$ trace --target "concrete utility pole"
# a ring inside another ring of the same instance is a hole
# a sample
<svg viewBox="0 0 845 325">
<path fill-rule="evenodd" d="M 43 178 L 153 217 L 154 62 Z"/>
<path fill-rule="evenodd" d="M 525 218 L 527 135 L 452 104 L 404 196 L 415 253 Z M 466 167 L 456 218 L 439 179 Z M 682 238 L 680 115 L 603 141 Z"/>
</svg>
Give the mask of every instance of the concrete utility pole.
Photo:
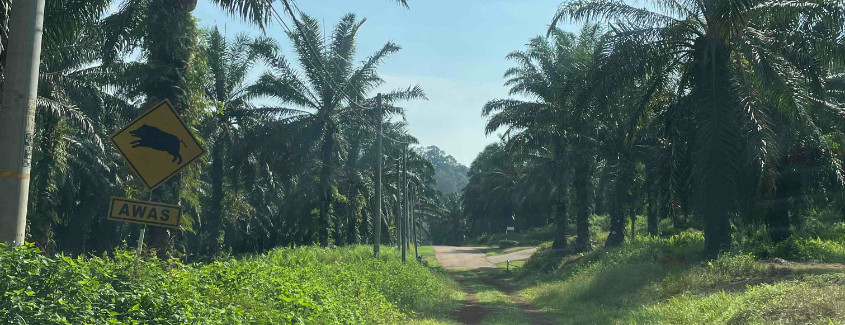
<svg viewBox="0 0 845 325">
<path fill-rule="evenodd" d="M 405 263 L 406 261 L 406 250 L 408 238 L 407 234 L 408 206 L 407 166 L 407 145 L 404 145 L 402 152 L 402 178 L 401 183 L 403 207 L 402 212 L 403 223 L 402 232 L 403 236 L 401 252 L 402 262 Z"/>
<path fill-rule="evenodd" d="M 412 222 L 411 222 L 413 234 L 413 238 L 415 255 L 415 259 L 419 261 L 418 248 L 418 239 L 416 211 L 417 197 L 417 189 L 415 185 L 413 188 L 411 211 L 411 216 Z"/>
<path fill-rule="evenodd" d="M 18 0 L 13 3 L 10 18 L 9 36 L 0 109 L 0 241 L 13 245 L 20 245 L 24 243 L 31 163 L 37 90 L 45 0 Z"/>
<path fill-rule="evenodd" d="M 379 93 L 376 98 L 378 120 L 377 125 L 377 165 L 376 188 L 376 223 L 374 233 L 374 257 L 378 258 L 380 254 L 381 222 L 382 223 L 382 167 L 382 133 L 383 113 L 381 99 L 381 94 Z"/>
<path fill-rule="evenodd" d="M 402 226 L 401 215 L 401 172 L 400 167 L 401 161 L 401 157 L 396 160 L 396 167 L 395 172 L 396 178 L 396 190 L 395 213 L 395 224 L 396 232 L 395 230 L 397 245 L 397 250 L 401 250 L 402 245 L 401 224 Z"/>
</svg>

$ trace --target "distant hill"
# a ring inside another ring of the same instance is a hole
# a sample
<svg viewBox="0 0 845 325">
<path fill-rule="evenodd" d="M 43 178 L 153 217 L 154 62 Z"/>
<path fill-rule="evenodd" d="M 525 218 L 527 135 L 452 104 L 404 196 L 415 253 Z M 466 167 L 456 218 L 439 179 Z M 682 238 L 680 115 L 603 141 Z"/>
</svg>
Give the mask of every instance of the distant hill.
<svg viewBox="0 0 845 325">
<path fill-rule="evenodd" d="M 436 146 L 430 146 L 423 149 L 423 156 L 427 158 L 432 164 L 435 170 L 435 177 L 436 182 L 435 189 L 447 194 L 461 191 L 466 185 L 468 181 L 467 176 L 469 168 L 457 162 L 455 158 Z"/>
</svg>

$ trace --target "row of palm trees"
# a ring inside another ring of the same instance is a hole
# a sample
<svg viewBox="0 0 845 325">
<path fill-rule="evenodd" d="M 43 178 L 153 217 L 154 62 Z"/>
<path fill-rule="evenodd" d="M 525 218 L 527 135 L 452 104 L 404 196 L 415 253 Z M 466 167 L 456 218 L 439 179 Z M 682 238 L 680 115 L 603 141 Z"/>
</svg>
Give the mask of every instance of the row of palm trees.
<svg viewBox="0 0 845 325">
<path fill-rule="evenodd" d="M 622 245 L 627 218 L 633 226 L 636 214 L 647 214 L 647 233 L 657 236 L 661 219 L 681 220 L 684 215 L 700 222 L 705 234 L 705 252 L 712 257 L 731 248 L 733 232 L 750 234 L 764 226 L 773 241 L 787 239 L 809 209 L 841 209 L 842 163 L 843 127 L 845 103 L 845 3 L 840 1 L 734 0 L 653 0 L 648 8 L 639 8 L 618 0 L 572 0 L 561 5 L 546 36 L 532 39 L 525 50 L 507 56 L 517 64 L 504 74 L 515 98 L 489 101 L 482 112 L 488 117 L 487 134 L 503 130 L 503 143 L 491 146 L 474 162 L 463 200 L 470 219 L 489 224 L 492 217 L 496 224 L 538 215 L 530 210 L 546 210 L 556 225 L 555 248 L 568 247 L 567 235 L 575 235 L 574 251 L 590 249 L 590 215 L 608 213 L 610 222 L 606 246 Z M 565 19 L 586 24 L 578 35 L 566 33 L 554 26 Z M 544 206 L 539 208 L 525 200 L 539 200 Z M 491 158 L 484 156 L 497 154 L 508 158 Z M 541 225 L 544 217 L 533 217 Z"/>
<path fill-rule="evenodd" d="M 372 236 L 376 160 L 386 161 L 384 180 L 386 207 L 393 207 L 399 200 L 398 170 L 390 168 L 405 144 L 385 140 L 384 157 L 376 157 L 376 126 L 375 89 L 384 82 L 376 71 L 382 62 L 401 47 L 390 42 L 356 66 L 356 37 L 364 21 L 351 14 L 344 16 L 328 36 L 316 20 L 304 14 L 295 17 L 298 27 L 284 35 L 228 38 L 215 29 L 199 30 L 191 13 L 197 1 L 179 0 L 69 1 L 47 1 L 35 141 L 36 145 L 29 209 L 27 239 L 45 250 L 73 253 L 102 252 L 135 240 L 138 226 L 105 221 L 104 197 L 121 196 L 180 204 L 186 213 L 180 233 L 154 227 L 147 244 L 165 251 L 212 256 L 224 251 L 243 252 L 267 249 L 281 245 L 320 244 L 324 246 L 368 242 Z M 210 153 L 164 186 L 148 194 L 114 151 L 103 145 L 103 139 L 139 114 L 145 103 L 169 98 Z M 382 94 L 386 122 L 383 133 L 390 138 L 413 144 L 417 140 L 407 133 L 401 101 L 426 98 L 422 90 L 414 86 Z M 434 174 L 431 165 L 416 150 L 410 150 L 408 164 L 410 182 L 418 189 L 418 208 L 425 214 L 441 213 L 440 200 L 431 186 Z M 222 9 L 263 29 L 273 18 L 281 19 L 270 1 L 255 0 L 215 1 Z M 398 208 L 386 209 L 382 238 L 391 241 Z M 280 39 L 288 39 L 299 64 L 291 64 L 281 53 Z M 260 62 L 268 69 L 256 81 L 247 78 Z M 0 1 L 6 10 L 12 1 Z"/>
</svg>

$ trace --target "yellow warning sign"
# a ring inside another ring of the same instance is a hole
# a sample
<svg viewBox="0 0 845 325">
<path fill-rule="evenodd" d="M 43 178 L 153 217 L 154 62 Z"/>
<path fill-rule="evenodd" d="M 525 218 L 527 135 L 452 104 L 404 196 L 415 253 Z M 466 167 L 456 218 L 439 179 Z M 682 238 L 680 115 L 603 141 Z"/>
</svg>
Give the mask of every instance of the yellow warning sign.
<svg viewBox="0 0 845 325">
<path fill-rule="evenodd" d="M 155 202 L 138 201 L 125 198 L 116 197 L 112 197 L 110 201 L 108 220 L 119 221 L 171 228 L 179 228 L 181 217 L 181 208 L 178 206 Z"/>
<path fill-rule="evenodd" d="M 111 141 L 133 170 L 149 189 L 153 189 L 159 186 L 172 177 L 180 170 L 201 156 L 205 151 L 167 100 L 156 104 L 149 110 L 134 120 L 111 136 Z"/>
</svg>

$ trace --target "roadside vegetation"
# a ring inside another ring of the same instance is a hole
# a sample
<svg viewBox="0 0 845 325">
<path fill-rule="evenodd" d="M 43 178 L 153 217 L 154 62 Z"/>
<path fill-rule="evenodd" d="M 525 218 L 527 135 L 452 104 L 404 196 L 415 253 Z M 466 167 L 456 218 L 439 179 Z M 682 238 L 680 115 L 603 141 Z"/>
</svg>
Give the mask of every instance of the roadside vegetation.
<svg viewBox="0 0 845 325">
<path fill-rule="evenodd" d="M 279 248 L 260 255 L 222 258 L 210 263 L 183 264 L 175 260 L 160 260 L 153 257 L 135 260 L 133 251 L 120 251 L 101 257 L 74 258 L 60 255 L 47 257 L 31 244 L 10 250 L 0 249 L 0 323 L 9 324 L 342 324 L 452 324 L 452 315 L 463 295 L 455 283 L 444 273 L 413 262 L 402 264 L 394 249 L 385 249 L 380 260 L 373 259 L 370 246 L 353 246 L 335 249 L 305 248 Z"/>
<path fill-rule="evenodd" d="M 820 254 L 820 243 L 800 235 L 808 228 L 836 228 L 843 220 L 845 140 L 841 113 L 845 104 L 845 41 L 845 7 L 842 2 L 814 0 L 798 3 L 790 1 L 658 1 L 644 8 L 632 1 L 572 0 L 562 2 L 548 29 L 507 56 L 514 66 L 502 73 L 511 96 L 490 100 L 482 109 L 488 135 L 498 134 L 501 141 L 487 146 L 470 165 L 468 184 L 462 194 L 467 237 L 489 243 L 493 235 L 499 240 L 508 226 L 522 230 L 550 226 L 554 248 L 586 253 L 598 246 L 619 247 L 638 235 L 667 236 L 691 229 L 702 232 L 707 258 L 715 259 L 739 245 L 802 250 L 808 254 Z M 557 26 L 565 22 L 583 24 L 578 32 L 564 31 Z M 596 225 L 607 231 L 594 232 Z M 597 221 L 595 215 L 608 216 Z"/>
<path fill-rule="evenodd" d="M 531 304 L 545 311 L 560 324 L 845 324 L 845 307 L 841 300 L 845 294 L 845 267 L 842 263 L 844 242 L 839 237 L 843 233 L 827 232 L 830 237 L 820 236 L 805 238 L 795 236 L 790 240 L 776 244 L 747 246 L 737 243 L 732 251 L 712 260 L 706 259 L 703 234 L 699 231 L 687 231 L 662 238 L 641 236 L 617 248 L 599 248 L 583 253 L 574 253 L 570 250 L 553 250 L 551 242 L 544 243 L 539 251 L 520 268 L 516 269 L 513 276 L 522 296 Z"/>
<path fill-rule="evenodd" d="M 405 119 L 405 102 L 426 99 L 425 91 L 414 84 L 377 94 L 384 82 L 378 68 L 402 48 L 391 41 L 357 52 L 366 19 L 350 13 L 329 25 L 298 10 L 295 1 L 214 0 L 219 9 L 267 33 L 257 37 L 226 35 L 217 28 L 201 28 L 194 16 L 196 0 L 47 0 L 44 15 L 44 29 L 27 214 L 26 246 L 0 250 L 0 322 L 15 324 L 451 324 L 466 295 L 449 276 L 460 278 L 475 301 L 495 307 L 486 324 L 532 322 L 513 302 L 522 298 L 563 324 L 845 324 L 845 82 L 845 2 L 825 0 L 654 0 L 647 9 L 617 0 L 566 0 L 549 19 L 549 28 L 506 56 L 514 65 L 503 74 L 509 94 L 477 107 L 487 119 L 485 134 L 499 136 L 467 168 L 437 147 L 420 148 Z M 105 139 L 153 103 L 166 99 L 173 104 L 209 154 L 150 194 Z M 422 263 L 400 263 L 396 251 L 401 211 L 413 211 L 421 243 L 491 246 L 490 255 L 504 254 L 528 246 L 541 246 L 535 255 L 491 283 L 475 278 L 479 273 L 444 273 L 428 245 L 421 248 Z M 179 230 L 151 227 L 139 261 L 126 243 L 137 242 L 140 226 L 106 221 L 105 200 L 112 195 L 181 205 L 185 216 Z M 0 0 L 0 58 L 8 45 L 10 0 Z M 374 259 L 370 246 L 380 221 L 382 256 Z M 514 280 L 519 299 L 492 285 Z M 402 181 L 401 158 L 407 150 L 407 182 Z M 564 22 L 580 24 L 578 32 L 562 30 Z M 413 206 L 400 194 L 413 187 Z"/>
</svg>

